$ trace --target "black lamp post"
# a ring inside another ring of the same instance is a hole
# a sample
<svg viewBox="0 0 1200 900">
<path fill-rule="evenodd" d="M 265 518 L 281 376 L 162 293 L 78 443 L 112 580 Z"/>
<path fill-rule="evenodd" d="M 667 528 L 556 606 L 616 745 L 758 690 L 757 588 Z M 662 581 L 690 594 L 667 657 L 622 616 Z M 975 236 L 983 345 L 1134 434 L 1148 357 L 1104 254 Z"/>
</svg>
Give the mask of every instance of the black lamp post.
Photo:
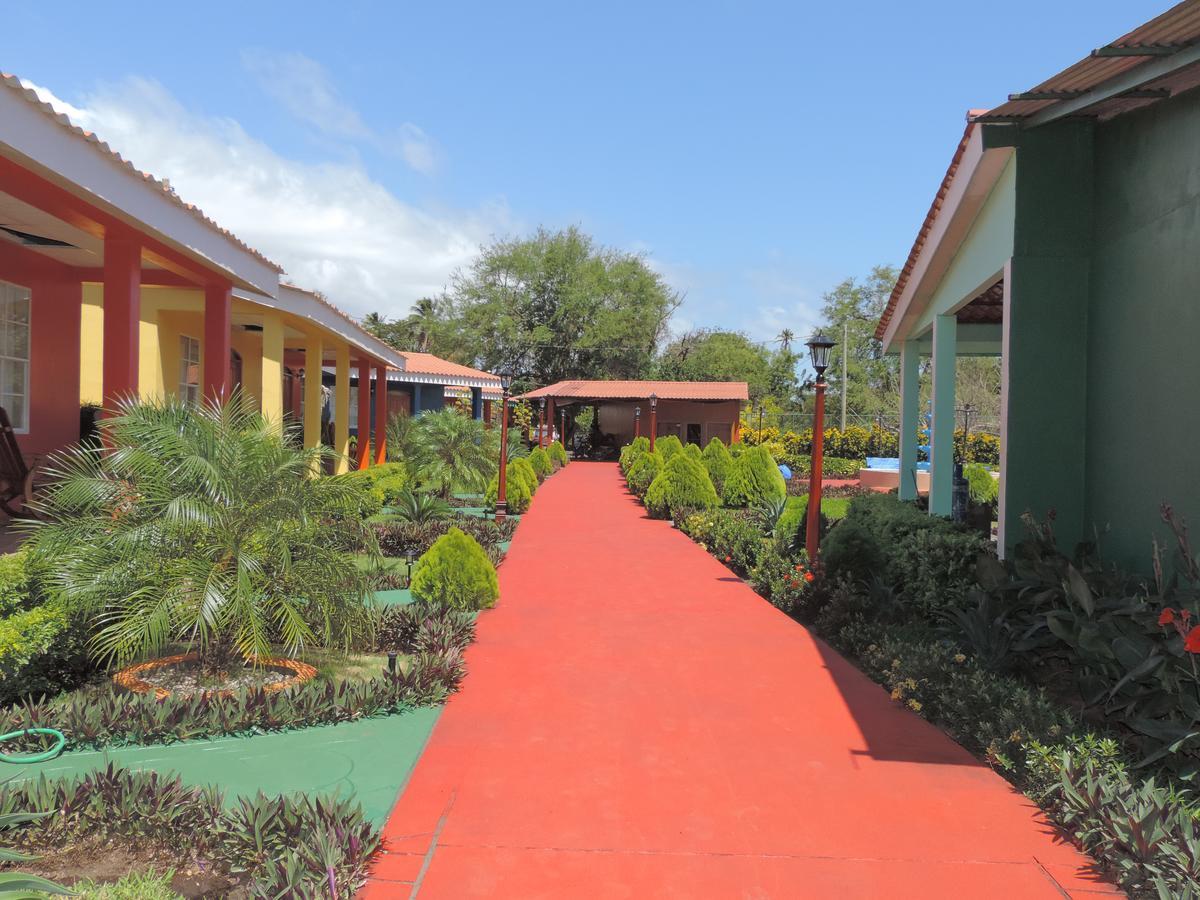
<svg viewBox="0 0 1200 900">
<path fill-rule="evenodd" d="M 640 422 L 641 410 L 640 406 L 636 406 L 634 411 L 635 425 L 635 438 L 640 437 Z"/>
<path fill-rule="evenodd" d="M 539 429 L 537 446 L 540 448 L 544 447 L 544 443 L 546 430 L 546 401 L 543 397 L 539 402 Z"/>
<path fill-rule="evenodd" d="M 816 373 L 814 400 L 814 412 L 810 477 L 810 487 L 807 512 L 806 549 L 810 566 L 814 564 L 819 550 L 819 533 L 824 432 L 825 372 L 828 367 L 830 351 L 837 344 L 819 332 L 808 343 L 813 368 Z"/>
<path fill-rule="evenodd" d="M 512 378 L 511 372 L 500 373 L 500 377 L 502 389 L 500 451 L 497 498 L 495 513 L 495 522 L 502 522 L 506 519 L 507 511 L 506 497 L 508 426 L 508 408 Z"/>
<path fill-rule="evenodd" d="M 651 393 L 649 397 L 650 404 L 649 445 L 650 452 L 654 452 L 657 426 L 657 394 Z"/>
</svg>

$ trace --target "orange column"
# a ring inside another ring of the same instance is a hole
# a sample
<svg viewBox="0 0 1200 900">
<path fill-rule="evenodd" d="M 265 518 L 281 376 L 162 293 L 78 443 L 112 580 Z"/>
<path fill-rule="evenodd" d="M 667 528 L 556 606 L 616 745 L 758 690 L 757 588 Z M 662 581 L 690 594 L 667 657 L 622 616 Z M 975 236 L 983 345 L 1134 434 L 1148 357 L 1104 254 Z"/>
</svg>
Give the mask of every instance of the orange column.
<svg viewBox="0 0 1200 900">
<path fill-rule="evenodd" d="M 358 362 L 357 444 L 357 468 L 363 469 L 370 465 L 370 437 L 371 433 L 370 422 L 371 405 L 370 404 L 371 368 L 370 359 L 363 357 Z"/>
<path fill-rule="evenodd" d="M 377 364 L 375 368 L 376 373 L 375 422 L 374 434 L 375 438 L 375 460 L 377 465 L 383 465 L 386 461 L 387 440 L 386 433 L 388 414 L 386 364 Z"/>
<path fill-rule="evenodd" d="M 483 402 L 483 419 L 487 427 L 491 428 L 493 424 L 493 401 L 485 399 Z"/>
<path fill-rule="evenodd" d="M 104 245 L 102 393 L 104 408 L 111 411 L 119 399 L 138 395 L 141 249 L 135 235 L 106 234 Z"/>
<path fill-rule="evenodd" d="M 231 330 L 231 284 L 206 284 L 205 291 L 204 324 L 204 379 L 202 397 L 222 401 L 228 398 L 230 390 Z"/>
</svg>

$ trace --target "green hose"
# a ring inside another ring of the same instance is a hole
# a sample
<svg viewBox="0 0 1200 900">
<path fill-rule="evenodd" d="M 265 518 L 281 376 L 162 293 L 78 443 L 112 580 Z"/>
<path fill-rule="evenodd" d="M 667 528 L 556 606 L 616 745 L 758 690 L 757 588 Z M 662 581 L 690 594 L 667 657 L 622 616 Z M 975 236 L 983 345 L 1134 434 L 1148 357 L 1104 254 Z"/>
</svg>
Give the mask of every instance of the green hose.
<svg viewBox="0 0 1200 900">
<path fill-rule="evenodd" d="M 23 756 L 11 756 L 0 752 L 0 761 L 8 763 L 26 764 L 42 762 L 54 758 L 60 754 L 65 746 L 66 740 L 65 735 L 60 731 L 49 728 L 31 728 L 0 735 L 0 743 L 33 734 L 52 735 L 57 739 L 53 747 L 40 753 Z"/>
</svg>

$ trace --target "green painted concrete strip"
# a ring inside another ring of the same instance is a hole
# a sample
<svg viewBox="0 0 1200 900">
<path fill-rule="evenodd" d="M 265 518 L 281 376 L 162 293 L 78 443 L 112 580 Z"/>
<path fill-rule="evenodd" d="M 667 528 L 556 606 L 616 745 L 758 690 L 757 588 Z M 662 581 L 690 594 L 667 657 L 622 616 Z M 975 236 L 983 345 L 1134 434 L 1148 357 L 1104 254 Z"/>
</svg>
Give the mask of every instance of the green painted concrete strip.
<svg viewBox="0 0 1200 900">
<path fill-rule="evenodd" d="M 410 591 L 406 589 L 398 589 L 396 590 L 376 591 L 374 595 L 377 601 L 384 606 L 401 605 L 408 605 L 412 603 L 413 599 Z"/>
<path fill-rule="evenodd" d="M 420 756 L 442 709 L 438 707 L 417 709 L 403 714 L 285 732 L 158 745 L 71 752 L 42 764 L 1 766 L 0 777 L 16 776 L 12 779 L 76 776 L 106 766 L 109 761 L 128 768 L 178 774 L 187 784 L 221 786 L 230 801 L 239 796 L 252 796 L 260 790 L 269 795 L 285 793 L 334 793 L 356 797 L 370 820 L 382 826 Z"/>
</svg>

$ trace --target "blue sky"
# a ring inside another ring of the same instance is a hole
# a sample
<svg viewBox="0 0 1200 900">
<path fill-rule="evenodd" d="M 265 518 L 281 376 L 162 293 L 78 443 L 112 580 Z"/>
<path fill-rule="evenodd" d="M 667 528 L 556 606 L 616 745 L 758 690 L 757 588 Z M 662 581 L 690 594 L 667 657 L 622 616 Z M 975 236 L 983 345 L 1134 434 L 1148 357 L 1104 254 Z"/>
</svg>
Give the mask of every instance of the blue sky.
<svg viewBox="0 0 1200 900">
<path fill-rule="evenodd" d="M 316 287 L 356 315 L 374 309 L 400 316 L 417 297 L 436 288 L 488 238 L 577 223 L 606 245 L 645 252 L 673 286 L 687 294 L 676 324 L 736 327 L 764 340 L 785 326 L 803 334 L 815 322 L 821 294 L 845 276 L 865 274 L 874 263 L 902 263 L 963 128 L 966 108 L 998 104 L 1167 8 L 1166 0 L 1010 0 L 1006 3 L 565 3 L 206 3 L 201 4 L 14 4 L 0 36 L 0 68 L 32 82 L 143 168 L 170 179 L 180 194 L 285 266 L 299 284 Z"/>
</svg>

